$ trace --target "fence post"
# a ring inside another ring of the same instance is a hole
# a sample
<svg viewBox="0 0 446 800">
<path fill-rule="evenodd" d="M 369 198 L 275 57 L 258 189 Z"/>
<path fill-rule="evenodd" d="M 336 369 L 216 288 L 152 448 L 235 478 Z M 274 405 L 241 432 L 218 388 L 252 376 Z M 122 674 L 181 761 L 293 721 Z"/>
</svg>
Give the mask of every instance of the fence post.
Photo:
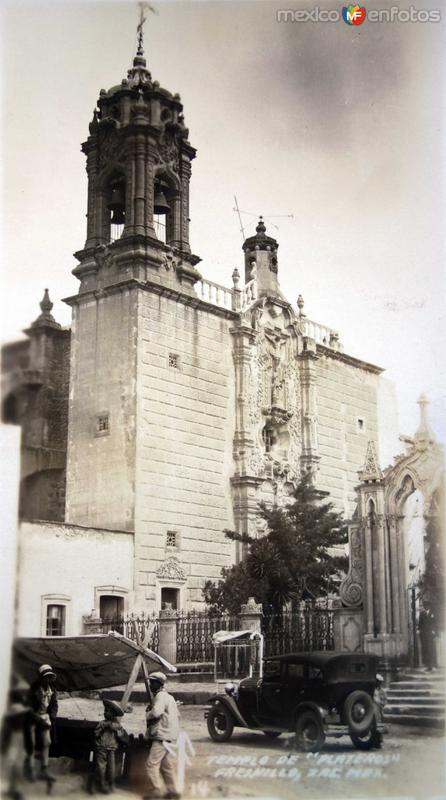
<svg viewBox="0 0 446 800">
<path fill-rule="evenodd" d="M 249 630 L 261 633 L 262 608 L 262 604 L 257 604 L 254 597 L 250 597 L 247 603 L 242 605 L 239 616 L 240 620 L 240 626 L 241 630 Z"/>
<path fill-rule="evenodd" d="M 171 604 L 166 603 L 166 607 L 159 612 L 159 654 L 172 664 L 176 664 L 177 654 L 177 622 L 178 614 L 177 610 L 172 608 Z"/>
<path fill-rule="evenodd" d="M 91 614 L 83 615 L 82 619 L 84 631 L 82 632 L 86 635 L 90 634 L 98 634 L 102 633 L 102 620 L 97 610 L 92 608 Z"/>
</svg>

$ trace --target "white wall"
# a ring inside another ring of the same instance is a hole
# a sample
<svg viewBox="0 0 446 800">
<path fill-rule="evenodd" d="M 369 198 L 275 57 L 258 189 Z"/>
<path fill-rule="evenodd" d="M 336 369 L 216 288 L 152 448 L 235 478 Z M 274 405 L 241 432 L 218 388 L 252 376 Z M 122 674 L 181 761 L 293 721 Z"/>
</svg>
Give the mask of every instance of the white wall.
<svg viewBox="0 0 446 800">
<path fill-rule="evenodd" d="M 378 387 L 378 420 L 379 442 L 379 461 L 382 469 L 394 463 L 394 457 L 405 450 L 399 439 L 399 433 L 398 408 L 396 396 L 396 391 L 394 382 L 380 375 Z"/>
<path fill-rule="evenodd" d="M 17 542 L 17 522 L 18 496 L 20 469 L 20 444 L 21 428 L 3 424 L 0 428 L 0 440 L 2 456 L 2 471 L 0 485 L 1 532 L 0 543 L 1 602 L 0 651 L 1 655 L 0 672 L 0 715 L 4 713 L 9 685 L 10 655 L 15 623 L 16 550 Z"/>
<path fill-rule="evenodd" d="M 132 603 L 133 577 L 133 535 L 58 523 L 36 522 L 23 522 L 19 530 L 19 587 L 18 636 L 39 636 L 45 633 L 44 627 L 43 598 L 47 595 L 54 595 L 53 603 L 67 603 L 65 635 L 77 635 L 82 633 L 82 615 L 90 613 L 95 606 L 95 587 L 113 587 L 126 590 L 128 601 Z M 104 594 L 113 593 L 107 590 Z"/>
</svg>

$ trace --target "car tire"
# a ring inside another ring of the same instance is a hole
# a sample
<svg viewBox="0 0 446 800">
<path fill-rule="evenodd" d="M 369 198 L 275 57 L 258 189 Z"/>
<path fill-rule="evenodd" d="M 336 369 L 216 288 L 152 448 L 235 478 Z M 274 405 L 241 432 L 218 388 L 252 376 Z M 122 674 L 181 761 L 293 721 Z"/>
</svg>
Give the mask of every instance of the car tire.
<svg viewBox="0 0 446 800">
<path fill-rule="evenodd" d="M 226 706 L 218 703 L 212 707 L 208 713 L 207 720 L 207 725 L 209 734 L 213 741 L 218 742 L 223 742 L 229 740 L 233 732 L 234 724 L 232 716 Z"/>
<path fill-rule="evenodd" d="M 267 738 L 275 739 L 279 737 L 280 737 L 281 733 L 280 731 L 274 731 L 264 730 L 263 732 L 265 736 L 269 737 Z"/>
<path fill-rule="evenodd" d="M 352 742 L 357 749 L 363 750 L 367 750 L 381 747 L 382 739 L 382 734 L 376 729 L 376 725 L 371 728 L 365 735 L 359 735 L 351 733 L 350 736 Z"/>
<path fill-rule="evenodd" d="M 346 699 L 343 708 L 343 715 L 345 722 L 349 728 L 350 734 L 363 735 L 368 733 L 373 723 L 375 715 L 375 708 L 373 698 L 366 692 L 362 690 L 356 690 L 349 695 Z"/>
<path fill-rule="evenodd" d="M 307 710 L 300 713 L 296 721 L 295 738 L 296 747 L 305 752 L 319 752 L 323 747 L 325 740 L 325 735 L 322 723 L 317 713 L 311 710 Z"/>
</svg>

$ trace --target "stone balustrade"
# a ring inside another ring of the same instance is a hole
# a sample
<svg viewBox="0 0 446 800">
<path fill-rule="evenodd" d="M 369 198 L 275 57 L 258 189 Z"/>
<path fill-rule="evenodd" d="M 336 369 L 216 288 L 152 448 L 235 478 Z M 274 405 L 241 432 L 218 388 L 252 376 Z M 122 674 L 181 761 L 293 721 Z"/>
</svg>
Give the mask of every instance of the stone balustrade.
<svg viewBox="0 0 446 800">
<path fill-rule="evenodd" d="M 316 322 L 305 317 L 303 320 L 303 331 L 304 335 L 314 340 L 317 344 L 321 344 L 334 350 L 341 350 L 338 332 L 335 330 Z"/>
<path fill-rule="evenodd" d="M 246 283 L 242 290 L 241 303 L 241 308 L 242 310 L 249 307 L 257 298 L 257 282 L 255 278 Z"/>
<path fill-rule="evenodd" d="M 233 290 L 214 282 L 209 281 L 205 279 L 202 279 L 196 283 L 196 291 L 199 297 L 204 301 L 223 308 L 232 309 L 233 307 Z"/>
</svg>

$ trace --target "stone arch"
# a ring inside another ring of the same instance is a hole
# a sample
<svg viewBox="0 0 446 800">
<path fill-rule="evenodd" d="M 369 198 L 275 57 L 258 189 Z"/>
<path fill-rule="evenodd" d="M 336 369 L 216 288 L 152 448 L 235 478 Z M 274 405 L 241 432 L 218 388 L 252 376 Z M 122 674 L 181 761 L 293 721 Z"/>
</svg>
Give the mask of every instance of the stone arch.
<svg viewBox="0 0 446 800">
<path fill-rule="evenodd" d="M 117 162 L 112 162 L 103 170 L 98 178 L 97 190 L 98 200 L 98 205 L 99 227 L 102 235 L 102 239 L 108 243 L 120 237 L 124 229 L 124 223 L 129 212 L 129 202 L 124 165 Z M 118 189 L 121 194 L 123 202 L 123 211 L 124 219 L 121 223 L 114 225 L 111 223 L 112 213 L 109 207 L 112 197 L 112 193 L 114 189 Z"/>
<path fill-rule="evenodd" d="M 154 196 L 154 202 L 159 192 L 162 192 L 169 207 L 168 213 L 161 215 L 156 212 L 154 206 L 154 227 L 157 237 L 167 244 L 171 244 L 177 242 L 181 239 L 181 204 L 182 192 L 180 178 L 168 164 L 158 164 L 154 170 L 154 184 L 153 188 Z"/>
</svg>

